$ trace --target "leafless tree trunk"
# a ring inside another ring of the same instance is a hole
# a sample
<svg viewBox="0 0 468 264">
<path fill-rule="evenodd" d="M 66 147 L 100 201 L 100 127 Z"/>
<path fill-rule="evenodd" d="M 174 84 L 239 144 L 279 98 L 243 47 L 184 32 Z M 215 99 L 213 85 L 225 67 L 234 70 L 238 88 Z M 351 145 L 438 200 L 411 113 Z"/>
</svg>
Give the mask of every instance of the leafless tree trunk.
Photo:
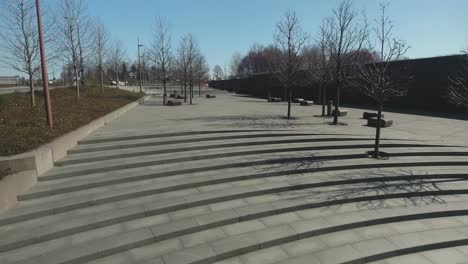
<svg viewBox="0 0 468 264">
<path fill-rule="evenodd" d="M 317 44 L 319 48 L 320 54 L 318 71 L 316 73 L 319 80 L 320 87 L 321 93 L 322 112 L 322 116 L 325 116 L 325 112 L 327 101 L 327 87 L 332 79 L 331 68 L 331 59 L 332 27 L 331 29 L 332 24 L 330 19 L 325 19 L 322 24 L 320 28 L 319 35 L 317 40 Z"/>
<path fill-rule="evenodd" d="M 363 26 L 357 22 L 357 13 L 353 8 L 350 0 L 342 0 L 337 9 L 333 10 L 333 15 L 331 19 L 331 23 L 332 33 L 331 37 L 332 41 L 331 44 L 333 61 L 335 68 L 334 76 L 336 84 L 335 112 L 334 117 L 333 124 L 337 125 L 338 123 L 340 99 L 340 94 L 346 77 L 343 71 L 344 66 L 344 58 L 351 60 L 350 56 L 353 54 L 358 54 L 362 47 L 368 35 L 367 23 L 365 22 Z"/>
<path fill-rule="evenodd" d="M 374 158 L 382 158 L 379 149 L 383 103 L 392 97 L 405 95 L 406 91 L 406 86 L 401 83 L 396 83 L 391 75 L 390 63 L 402 57 L 410 47 L 403 41 L 399 40 L 393 36 L 393 26 L 389 18 L 386 14 L 386 5 L 380 3 L 381 11 L 381 16 L 379 20 L 376 20 L 376 24 L 373 30 L 378 51 L 379 57 L 377 58 L 373 57 L 372 63 L 368 64 L 363 64 L 357 65 L 357 81 L 363 92 L 376 102 L 378 111 L 377 116 L 376 134 L 375 141 L 375 146 L 373 154 Z"/>
<path fill-rule="evenodd" d="M 180 80 L 184 88 L 184 102 L 187 102 L 187 85 L 189 89 L 189 94 L 190 104 L 192 104 L 192 94 L 194 74 L 194 69 L 193 64 L 196 57 L 198 53 L 198 44 L 194 37 L 190 33 L 181 39 L 178 50 L 177 61 L 178 69 Z"/>
<path fill-rule="evenodd" d="M 201 53 L 196 59 L 195 64 L 195 68 L 196 81 L 198 85 L 199 95 L 200 98 L 201 96 L 201 84 L 209 80 L 209 74 L 210 70 L 205 58 Z"/>
<path fill-rule="evenodd" d="M 219 65 L 215 65 L 213 69 L 213 79 L 216 80 L 222 80 L 224 75 L 224 73 L 222 67 Z"/>
<path fill-rule="evenodd" d="M 287 118 L 290 119 L 291 115 L 291 99 L 293 86 L 298 73 L 300 69 L 301 59 L 300 54 L 309 35 L 305 34 L 300 26 L 300 22 L 294 11 L 287 11 L 284 15 L 283 19 L 276 25 L 276 32 L 274 38 L 276 45 L 283 51 L 280 60 L 280 65 L 281 67 L 279 72 L 277 72 L 286 90 L 288 103 Z"/>
<path fill-rule="evenodd" d="M 1 25 L 0 36 L 0 56 L 0 62 L 8 66 L 17 71 L 27 74 L 29 79 L 29 84 L 31 99 L 31 106 L 35 107 L 34 80 L 34 75 L 40 70 L 39 49 L 39 39 L 36 21 L 35 5 L 35 1 L 29 0 L 18 0 L 14 1 L 4 1 L 2 7 Z"/>
<path fill-rule="evenodd" d="M 153 60 L 156 64 L 160 71 L 160 79 L 162 80 L 164 92 L 163 97 L 164 104 L 166 104 L 167 93 L 166 86 L 167 81 L 169 77 L 168 76 L 172 66 L 171 37 L 170 28 L 168 22 L 162 18 L 158 18 L 155 25 L 154 30 L 154 38 L 152 46 L 152 54 Z"/>
<path fill-rule="evenodd" d="M 468 48 L 463 52 L 465 55 L 461 67 L 460 71 L 454 76 L 449 76 L 449 80 L 451 84 L 448 95 L 450 101 L 457 105 L 468 109 Z"/>
<path fill-rule="evenodd" d="M 109 35 L 105 28 L 104 24 L 100 21 L 95 23 L 94 34 L 95 42 L 94 40 L 95 46 L 95 53 L 98 71 L 99 71 L 100 87 L 101 93 L 104 93 L 104 71 L 103 67 L 104 61 L 107 55 L 107 47 L 109 40 Z"/>
<path fill-rule="evenodd" d="M 62 23 L 59 26 L 61 29 L 62 34 L 65 40 L 63 43 L 63 50 L 65 51 L 66 57 L 71 64 L 73 68 L 74 75 L 76 88 L 76 96 L 78 101 L 80 97 L 80 78 L 79 78 L 82 66 L 82 61 L 83 51 L 81 42 L 82 38 L 78 32 L 80 25 L 80 20 L 83 16 L 85 11 L 81 0 L 62 0 L 59 8 L 59 12 L 58 17 L 63 17 Z"/>
<path fill-rule="evenodd" d="M 115 76 L 116 84 L 117 89 L 119 86 L 119 75 L 123 60 L 124 55 L 124 51 L 122 47 L 122 45 L 120 41 L 116 41 L 113 45 L 110 55 L 110 64 L 113 70 Z"/>
</svg>

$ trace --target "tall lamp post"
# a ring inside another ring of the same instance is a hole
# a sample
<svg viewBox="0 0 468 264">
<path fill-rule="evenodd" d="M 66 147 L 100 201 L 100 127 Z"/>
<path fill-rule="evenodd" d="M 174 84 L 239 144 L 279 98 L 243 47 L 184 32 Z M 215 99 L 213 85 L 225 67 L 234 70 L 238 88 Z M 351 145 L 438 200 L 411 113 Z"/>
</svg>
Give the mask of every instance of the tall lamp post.
<svg viewBox="0 0 468 264">
<path fill-rule="evenodd" d="M 51 106 L 49 91 L 48 84 L 48 78 L 46 62 L 45 55 L 44 40 L 43 36 L 41 16 L 40 5 L 40 0 L 36 0 L 36 6 L 38 26 L 40 46 L 41 63 L 42 69 L 43 88 L 45 100 L 45 106 L 47 122 L 48 125 L 52 130 L 53 126 L 53 120 Z"/>
<path fill-rule="evenodd" d="M 142 77 L 141 64 L 140 47 L 144 46 L 139 42 L 139 37 L 137 41 L 138 43 L 138 55 L 139 71 L 139 79 L 140 93 L 142 93 Z"/>
</svg>

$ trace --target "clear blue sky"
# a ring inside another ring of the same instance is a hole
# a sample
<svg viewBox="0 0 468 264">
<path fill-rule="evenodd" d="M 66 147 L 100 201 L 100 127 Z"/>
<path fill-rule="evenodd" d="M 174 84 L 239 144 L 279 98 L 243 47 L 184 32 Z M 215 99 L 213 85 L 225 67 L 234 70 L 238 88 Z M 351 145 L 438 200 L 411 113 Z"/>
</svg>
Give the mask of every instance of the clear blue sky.
<svg viewBox="0 0 468 264">
<path fill-rule="evenodd" d="M 190 32 L 194 34 L 199 41 L 202 51 L 206 56 L 212 69 L 215 64 L 228 65 L 234 51 L 243 54 L 255 43 L 264 44 L 271 43 L 275 25 L 285 10 L 292 9 L 296 11 L 301 20 L 303 28 L 314 37 L 322 19 L 331 14 L 331 10 L 338 4 L 339 0 L 196 0 L 88 0 L 87 4 L 91 16 L 100 18 L 107 26 L 113 38 L 121 40 L 125 45 L 128 57 L 132 60 L 136 58 L 136 42 L 138 35 L 144 44 L 151 42 L 152 26 L 156 16 L 165 16 L 170 22 L 172 27 L 174 47 L 183 34 Z M 410 43 L 412 47 L 406 55 L 412 58 L 437 56 L 457 53 L 468 46 L 468 0 L 390 0 L 388 12 L 394 23 L 396 35 Z M 378 16 L 378 0 L 354 0 L 355 8 L 365 10 L 370 21 Z M 41 0 L 46 5 L 53 6 L 57 0 Z M 5 73 L 5 69 L 0 69 L 0 75 Z"/>
</svg>

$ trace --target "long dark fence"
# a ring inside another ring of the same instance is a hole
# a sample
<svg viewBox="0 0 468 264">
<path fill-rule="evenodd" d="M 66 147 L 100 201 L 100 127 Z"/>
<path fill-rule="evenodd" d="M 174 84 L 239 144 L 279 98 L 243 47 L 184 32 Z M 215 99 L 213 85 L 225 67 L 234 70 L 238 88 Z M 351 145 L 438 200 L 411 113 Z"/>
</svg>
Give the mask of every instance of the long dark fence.
<svg viewBox="0 0 468 264">
<path fill-rule="evenodd" d="M 396 83 L 407 86 L 407 95 L 390 99 L 385 105 L 387 106 L 419 110 L 442 112 L 467 112 L 465 110 L 458 108 L 449 101 L 448 97 L 448 93 L 450 85 L 449 76 L 453 76 L 460 72 L 465 59 L 461 55 L 448 56 L 419 59 L 404 60 L 392 62 L 390 66 L 393 78 Z M 279 97 L 284 98 L 284 89 L 274 75 L 270 74 L 256 74 L 247 78 L 226 80 L 212 81 L 209 83 L 210 87 L 214 88 L 261 98 L 267 98 L 269 94 L 274 97 Z M 293 90 L 293 96 L 315 101 L 320 103 L 320 84 L 312 79 L 307 77 L 307 74 L 303 73 L 299 75 Z M 341 102 L 346 105 L 366 106 L 373 105 L 373 101 L 361 92 L 360 88 L 355 85 L 348 83 L 341 92 Z M 332 84 L 327 85 L 327 98 L 332 101 L 335 97 L 336 87 Z"/>
</svg>

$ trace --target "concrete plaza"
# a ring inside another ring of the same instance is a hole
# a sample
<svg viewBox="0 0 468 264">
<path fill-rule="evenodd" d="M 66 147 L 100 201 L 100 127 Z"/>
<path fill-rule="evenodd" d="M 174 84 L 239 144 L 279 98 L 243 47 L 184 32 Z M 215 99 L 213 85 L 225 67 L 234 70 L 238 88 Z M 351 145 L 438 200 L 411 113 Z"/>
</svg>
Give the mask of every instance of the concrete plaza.
<svg viewBox="0 0 468 264">
<path fill-rule="evenodd" d="M 329 126 L 329 118 L 315 117 L 321 113 L 321 106 L 292 106 L 292 120 L 285 120 L 286 105 L 210 89 L 217 98 L 207 99 L 195 92 L 194 105 L 162 106 L 160 95 L 156 95 L 81 141 L 67 156 L 41 178 L 35 187 L 20 197 L 21 201 L 15 209 L 0 213 L 0 263 L 113 263 L 159 263 L 163 264 L 208 263 L 238 264 L 299 263 L 331 264 L 336 263 L 444 263 L 468 263 L 468 122 L 463 120 L 385 112 L 386 118 L 394 120 L 393 127 L 382 129 L 382 150 L 391 154 L 390 160 L 369 159 L 365 153 L 372 149 L 374 132 L 361 117 L 364 109 L 347 108 L 349 114 L 341 119 L 347 126 Z"/>
</svg>

